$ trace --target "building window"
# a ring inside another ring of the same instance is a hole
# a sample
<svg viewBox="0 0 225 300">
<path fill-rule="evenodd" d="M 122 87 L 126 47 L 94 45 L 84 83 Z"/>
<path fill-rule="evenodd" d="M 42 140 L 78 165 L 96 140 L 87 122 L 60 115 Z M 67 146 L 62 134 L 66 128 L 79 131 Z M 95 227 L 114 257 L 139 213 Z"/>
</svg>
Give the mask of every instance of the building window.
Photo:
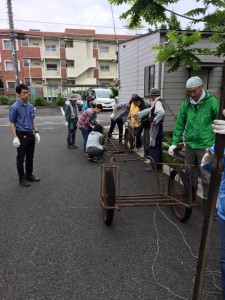
<svg viewBox="0 0 225 300">
<path fill-rule="evenodd" d="M 23 66 L 25 67 L 29 67 L 30 65 L 30 60 L 28 59 L 23 59 Z"/>
<path fill-rule="evenodd" d="M 46 45 L 46 51 L 56 51 L 56 45 Z"/>
<path fill-rule="evenodd" d="M 60 48 L 65 48 L 65 41 L 61 39 L 60 40 Z"/>
<path fill-rule="evenodd" d="M 47 69 L 48 70 L 57 70 L 57 64 L 48 64 L 46 65 Z"/>
<path fill-rule="evenodd" d="M 3 50 L 11 50 L 11 45 L 10 40 L 3 40 Z"/>
<path fill-rule="evenodd" d="M 29 46 L 29 40 L 27 39 L 25 39 L 21 41 L 21 45 L 25 47 Z"/>
<path fill-rule="evenodd" d="M 31 86 L 31 78 L 25 78 L 25 85 L 30 86 Z"/>
<path fill-rule="evenodd" d="M 93 47 L 94 49 L 98 49 L 98 42 L 93 42 Z"/>
<path fill-rule="evenodd" d="M 7 88 L 10 89 L 15 89 L 15 82 L 7 82 Z"/>
<path fill-rule="evenodd" d="M 100 49 L 100 53 L 109 53 L 109 46 L 100 46 L 99 51 Z"/>
<path fill-rule="evenodd" d="M 8 71 L 13 71 L 14 69 L 13 64 L 14 63 L 10 61 L 6 61 L 5 64 L 5 70 Z"/>
<path fill-rule="evenodd" d="M 153 65 L 151 66 L 145 67 L 144 70 L 144 97 L 149 97 L 149 93 L 150 89 L 154 87 L 155 68 L 155 66 Z"/>
<path fill-rule="evenodd" d="M 109 72 L 109 65 L 100 65 L 100 71 L 105 72 Z"/>
<path fill-rule="evenodd" d="M 66 60 L 61 60 L 60 63 L 61 67 L 64 68 L 66 67 Z"/>
<path fill-rule="evenodd" d="M 66 85 L 67 84 L 67 80 L 62 79 L 64 80 L 62 80 L 62 85 Z"/>
</svg>

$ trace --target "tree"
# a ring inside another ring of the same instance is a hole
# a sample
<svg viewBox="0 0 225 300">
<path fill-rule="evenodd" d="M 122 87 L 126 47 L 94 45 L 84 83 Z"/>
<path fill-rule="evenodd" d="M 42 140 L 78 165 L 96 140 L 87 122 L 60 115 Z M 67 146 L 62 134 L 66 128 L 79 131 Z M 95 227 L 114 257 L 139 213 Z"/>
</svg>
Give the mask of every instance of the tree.
<svg viewBox="0 0 225 300">
<path fill-rule="evenodd" d="M 217 56 L 225 56 L 225 35 L 224 31 L 214 32 L 224 28 L 225 20 L 225 2 L 222 0 L 200 0 L 197 2 L 199 6 L 198 8 L 191 10 L 182 15 L 168 9 L 167 6 L 172 3 L 179 5 L 180 0 L 107 0 L 112 4 L 120 5 L 124 3 L 132 5 L 130 9 L 122 14 L 120 18 L 130 18 L 130 25 L 131 27 L 139 25 L 143 19 L 144 20 L 151 25 L 158 27 L 159 24 L 169 24 L 168 12 L 172 13 L 177 16 L 190 20 L 194 24 L 203 24 L 212 31 L 212 35 L 210 39 L 212 42 L 217 44 L 216 50 L 211 50 L 207 48 L 201 48 L 201 49 L 193 47 L 201 38 L 201 32 L 198 30 L 192 33 L 177 33 L 176 31 L 168 32 L 167 37 L 171 43 L 156 46 L 154 49 L 159 51 L 158 55 L 156 59 L 161 62 L 168 60 L 170 65 L 169 71 L 175 71 L 180 67 L 188 64 L 195 70 L 200 68 L 200 60 L 198 57 L 199 54 L 209 54 Z M 212 5 L 215 11 L 211 12 Z"/>
</svg>

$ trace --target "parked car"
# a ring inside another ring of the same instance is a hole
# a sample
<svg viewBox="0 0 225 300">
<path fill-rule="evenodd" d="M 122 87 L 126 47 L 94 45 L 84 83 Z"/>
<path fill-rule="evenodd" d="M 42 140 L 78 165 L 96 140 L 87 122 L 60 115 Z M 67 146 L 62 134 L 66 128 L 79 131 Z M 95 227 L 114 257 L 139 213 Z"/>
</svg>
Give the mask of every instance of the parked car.
<svg viewBox="0 0 225 300">
<path fill-rule="evenodd" d="M 77 102 L 76 103 L 78 107 L 79 111 L 80 111 L 82 110 L 83 102 L 81 95 L 77 93 L 73 93 L 73 96 L 74 94 L 77 98 Z M 72 94 L 68 94 L 66 98 L 65 104 L 69 104 L 70 95 Z"/>
<path fill-rule="evenodd" d="M 111 98 L 110 97 L 110 89 L 97 88 L 95 89 L 91 89 L 91 94 L 95 99 L 95 103 L 98 104 L 102 104 L 104 110 L 105 109 L 113 109 L 116 103 L 115 104 L 115 99 Z"/>
</svg>

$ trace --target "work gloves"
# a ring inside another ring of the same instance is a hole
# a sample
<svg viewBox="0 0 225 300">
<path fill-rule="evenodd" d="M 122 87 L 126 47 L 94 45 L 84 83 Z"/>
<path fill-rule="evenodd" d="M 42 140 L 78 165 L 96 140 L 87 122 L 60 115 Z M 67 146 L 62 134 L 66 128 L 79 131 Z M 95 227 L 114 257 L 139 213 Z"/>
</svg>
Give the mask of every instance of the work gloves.
<svg viewBox="0 0 225 300">
<path fill-rule="evenodd" d="M 168 150 L 168 154 L 172 156 L 174 155 L 174 150 L 178 147 L 175 145 L 171 145 Z"/>
<path fill-rule="evenodd" d="M 15 137 L 14 139 L 13 137 L 13 146 L 17 148 L 20 147 L 20 142 L 18 138 L 19 137 Z"/>
<path fill-rule="evenodd" d="M 40 134 L 39 133 L 35 133 L 35 137 L 36 143 L 39 143 L 40 141 Z"/>
<path fill-rule="evenodd" d="M 209 148 L 208 149 L 207 147 L 206 152 L 203 157 L 201 163 L 201 167 L 205 166 L 206 165 L 211 164 L 212 160 L 212 157 L 213 155 Z"/>
</svg>

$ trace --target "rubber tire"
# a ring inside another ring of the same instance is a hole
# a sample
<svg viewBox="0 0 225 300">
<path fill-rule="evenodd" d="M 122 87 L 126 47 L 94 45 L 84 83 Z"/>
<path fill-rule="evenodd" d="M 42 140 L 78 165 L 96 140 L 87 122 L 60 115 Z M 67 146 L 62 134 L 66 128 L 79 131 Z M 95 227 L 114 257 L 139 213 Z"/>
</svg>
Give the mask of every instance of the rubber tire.
<svg viewBox="0 0 225 300">
<path fill-rule="evenodd" d="M 172 170 L 170 174 L 168 185 L 168 194 L 173 197 L 176 198 L 176 195 L 174 195 L 174 191 L 175 193 L 173 186 L 178 183 L 177 182 L 174 178 L 178 175 L 180 178 L 183 184 L 184 194 L 184 203 L 189 203 L 190 194 L 188 182 L 186 176 L 184 172 L 180 170 Z M 188 220 L 190 217 L 192 213 L 192 207 L 190 208 L 186 207 L 181 204 L 182 205 L 171 205 L 171 208 L 176 217 L 180 222 L 184 222 Z"/>
<path fill-rule="evenodd" d="M 105 196 L 106 194 L 105 201 L 105 205 L 114 207 L 115 205 L 116 198 L 115 191 L 115 186 L 113 173 L 111 170 L 107 170 L 105 173 Z M 103 216 L 105 224 L 109 226 L 112 224 L 114 216 L 114 208 L 110 209 L 103 209 Z"/>
<path fill-rule="evenodd" d="M 128 129 L 127 127 L 125 130 L 124 136 L 124 140 L 125 146 L 129 151 L 134 151 L 135 147 L 135 140 Z"/>
</svg>

